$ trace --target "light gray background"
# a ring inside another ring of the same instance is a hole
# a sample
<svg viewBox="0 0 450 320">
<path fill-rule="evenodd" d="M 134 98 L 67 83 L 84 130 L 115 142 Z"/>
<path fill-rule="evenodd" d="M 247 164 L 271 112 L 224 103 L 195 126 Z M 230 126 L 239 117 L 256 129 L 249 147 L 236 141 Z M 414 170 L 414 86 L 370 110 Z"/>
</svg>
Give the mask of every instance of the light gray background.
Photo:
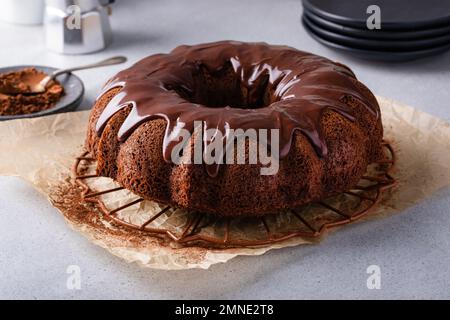
<svg viewBox="0 0 450 320">
<path fill-rule="evenodd" d="M 262 256 L 237 258 L 227 263 L 214 266 L 209 270 L 195 270 L 168 272 L 143 269 L 133 264 L 128 264 L 87 241 L 83 236 L 71 230 L 53 207 L 30 186 L 16 178 L 0 177 L 0 298 L 144 298 L 148 299 L 169 298 L 245 299 L 282 298 L 294 299 L 317 298 L 450 298 L 450 189 L 442 190 L 428 200 L 393 217 L 349 226 L 330 236 L 319 245 L 283 249 L 270 252 Z M 328 49 L 317 43 L 307 35 L 300 23 L 301 5 L 299 0 L 212 1 L 208 0 L 173 1 L 163 0 L 141 1 L 119 0 L 113 10 L 112 23 L 116 41 L 106 50 L 98 54 L 75 56 L 62 56 L 48 52 L 43 45 L 43 32 L 41 27 L 24 27 L 0 23 L 1 46 L 0 55 L 0 66 L 35 64 L 64 67 L 90 62 L 118 54 L 129 56 L 129 64 L 152 53 L 165 52 L 180 44 L 188 44 L 227 39 L 285 44 L 326 56 L 350 65 L 360 79 L 377 94 L 399 100 L 450 121 L 450 53 L 422 60 L 399 64 L 376 63 L 357 60 Z M 125 66 L 116 66 L 102 69 L 84 71 L 77 73 L 84 81 L 87 89 L 83 109 L 89 108 L 105 80 Z M 79 265 L 82 272 L 82 290 L 74 291 L 66 289 L 66 268 L 70 265 Z M 369 290 L 366 286 L 366 268 L 372 264 L 380 265 L 382 275 L 382 290 Z"/>
</svg>

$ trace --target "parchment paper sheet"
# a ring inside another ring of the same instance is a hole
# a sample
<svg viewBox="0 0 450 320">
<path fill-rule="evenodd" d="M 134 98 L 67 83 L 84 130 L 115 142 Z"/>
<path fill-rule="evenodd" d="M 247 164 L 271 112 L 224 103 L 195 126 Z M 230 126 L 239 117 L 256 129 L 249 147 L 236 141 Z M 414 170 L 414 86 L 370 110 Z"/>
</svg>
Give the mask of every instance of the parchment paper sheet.
<svg viewBox="0 0 450 320">
<path fill-rule="evenodd" d="M 71 183 L 70 175 L 75 156 L 79 155 L 83 144 L 89 111 L 84 111 L 30 119 L 0 122 L 0 175 L 18 176 L 28 181 L 43 194 L 63 213 L 71 227 L 87 236 L 90 240 L 129 262 L 136 262 L 146 267 L 169 270 L 195 268 L 207 268 L 216 263 L 225 262 L 238 255 L 260 255 L 272 249 L 302 244 L 311 243 L 306 239 L 297 238 L 268 246 L 255 248 L 211 249 L 192 247 L 185 248 L 168 245 L 161 240 L 152 237 L 127 234 L 122 230 L 115 230 L 105 221 L 99 220 L 97 225 L 87 224 L 79 219 L 71 218 L 66 209 L 67 203 L 57 191 L 63 186 Z M 400 183 L 389 198 L 381 202 L 368 217 L 375 218 L 398 212 L 424 199 L 441 188 L 450 186 L 450 124 L 406 105 L 384 98 L 378 97 L 382 111 L 385 137 L 394 147 L 397 157 L 395 176 Z M 80 204 L 76 209 L 81 212 L 87 209 Z"/>
</svg>

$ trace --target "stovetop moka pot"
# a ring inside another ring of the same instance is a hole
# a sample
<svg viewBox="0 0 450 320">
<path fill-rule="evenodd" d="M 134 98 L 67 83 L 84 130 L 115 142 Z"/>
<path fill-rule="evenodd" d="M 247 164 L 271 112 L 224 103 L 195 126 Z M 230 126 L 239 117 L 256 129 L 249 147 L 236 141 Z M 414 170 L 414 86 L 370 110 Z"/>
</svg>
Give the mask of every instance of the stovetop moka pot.
<svg viewBox="0 0 450 320">
<path fill-rule="evenodd" d="M 112 33 L 109 20 L 109 16 L 111 13 L 111 5 L 115 0 L 46 0 L 46 4 L 44 21 L 46 37 L 46 44 L 47 48 L 53 51 L 64 54 L 84 54 L 99 51 L 108 46 L 112 40 Z"/>
</svg>

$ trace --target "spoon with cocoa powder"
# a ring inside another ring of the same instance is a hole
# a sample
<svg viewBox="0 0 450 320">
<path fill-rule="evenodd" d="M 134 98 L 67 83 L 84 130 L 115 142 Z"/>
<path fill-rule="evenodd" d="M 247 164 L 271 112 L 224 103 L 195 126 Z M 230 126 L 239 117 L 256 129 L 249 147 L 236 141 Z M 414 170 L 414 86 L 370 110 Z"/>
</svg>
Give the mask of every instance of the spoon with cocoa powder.
<svg viewBox="0 0 450 320">
<path fill-rule="evenodd" d="M 31 93 L 31 84 L 38 83 L 47 76 L 47 73 L 34 67 L 28 67 L 0 74 L 0 116 L 15 116 L 23 114 L 29 114 L 52 108 L 61 98 L 64 94 L 64 88 L 62 84 L 55 80 L 48 83 L 46 89 L 40 93 Z"/>
<path fill-rule="evenodd" d="M 127 58 L 119 56 L 115 57 L 92 64 L 66 69 L 58 69 L 40 66 L 19 66 L 0 68 L 0 121 L 20 118 L 41 116 L 66 111 L 71 111 L 78 107 L 83 97 L 84 89 L 82 81 L 70 72 L 74 71 L 117 64 L 125 62 Z"/>
<path fill-rule="evenodd" d="M 23 72 L 19 72 L 8 74 L 4 76 L 0 75 L 0 94 L 14 95 L 19 94 L 36 94 L 45 92 L 48 86 L 54 82 L 54 80 L 57 76 L 75 71 L 87 69 L 118 64 L 126 62 L 126 57 L 121 56 L 117 56 L 96 63 L 75 67 L 56 70 L 51 75 L 47 75 L 32 68 L 24 69 Z"/>
</svg>

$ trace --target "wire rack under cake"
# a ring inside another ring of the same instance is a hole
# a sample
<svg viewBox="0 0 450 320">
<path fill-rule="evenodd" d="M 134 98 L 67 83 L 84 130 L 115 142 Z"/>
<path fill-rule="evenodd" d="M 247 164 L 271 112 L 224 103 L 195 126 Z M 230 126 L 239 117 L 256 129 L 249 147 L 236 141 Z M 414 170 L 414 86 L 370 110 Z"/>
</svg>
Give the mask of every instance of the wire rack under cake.
<svg viewBox="0 0 450 320">
<path fill-rule="evenodd" d="M 389 143 L 383 142 L 386 158 L 370 165 L 367 172 L 356 186 L 345 192 L 323 200 L 297 208 L 281 212 L 277 214 L 258 217 L 222 217 L 196 211 L 188 211 L 146 200 L 123 188 L 111 179 L 98 176 L 95 172 L 96 162 L 87 152 L 76 158 L 73 170 L 76 183 L 83 187 L 82 195 L 83 201 L 95 204 L 102 216 L 114 224 L 121 227 L 146 233 L 150 236 L 158 236 L 185 246 L 241 247 L 266 245 L 297 237 L 310 239 L 320 237 L 328 229 L 350 223 L 367 215 L 375 205 L 381 201 L 385 192 L 397 183 L 391 174 L 396 159 L 394 151 Z M 99 179 L 108 179 L 108 188 L 97 189 L 95 186 Z"/>
</svg>

